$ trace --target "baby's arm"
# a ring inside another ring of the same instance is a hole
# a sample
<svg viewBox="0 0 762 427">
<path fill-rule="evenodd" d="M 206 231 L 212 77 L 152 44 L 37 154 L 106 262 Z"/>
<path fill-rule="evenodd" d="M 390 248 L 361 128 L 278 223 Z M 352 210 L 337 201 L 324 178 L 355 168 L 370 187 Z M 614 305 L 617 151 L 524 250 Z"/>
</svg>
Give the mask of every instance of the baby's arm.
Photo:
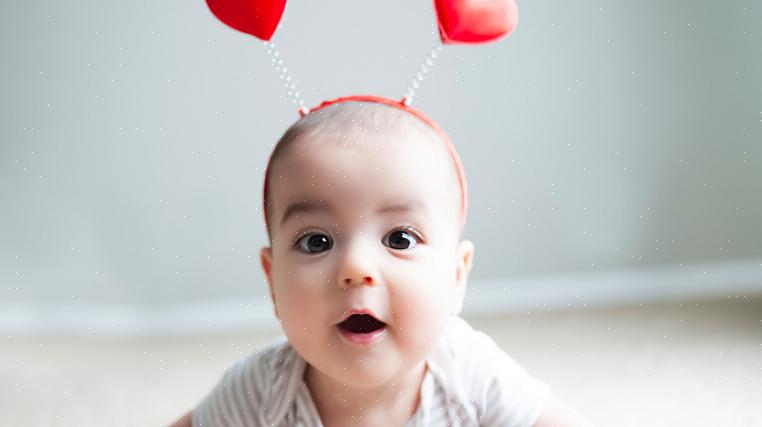
<svg viewBox="0 0 762 427">
<path fill-rule="evenodd" d="M 564 401 L 552 395 L 548 400 L 542 412 L 540 417 L 533 427 L 590 427 L 592 424 Z"/>
<path fill-rule="evenodd" d="M 171 427 L 191 427 L 191 413 L 189 412 L 183 416 L 170 426 Z"/>
</svg>

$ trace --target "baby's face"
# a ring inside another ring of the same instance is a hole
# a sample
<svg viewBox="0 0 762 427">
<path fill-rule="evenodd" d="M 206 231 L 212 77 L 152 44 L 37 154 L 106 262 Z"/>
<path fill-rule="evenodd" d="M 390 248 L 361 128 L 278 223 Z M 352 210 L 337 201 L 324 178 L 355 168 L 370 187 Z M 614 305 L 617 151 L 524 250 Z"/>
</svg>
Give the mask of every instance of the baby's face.
<svg viewBox="0 0 762 427">
<path fill-rule="evenodd" d="M 405 141 L 385 141 L 342 144 L 340 138 L 309 144 L 300 141 L 278 160 L 271 171 L 271 222 L 272 246 L 262 250 L 262 262 L 270 287 L 276 313 L 291 344 L 311 366 L 335 380 L 348 385 L 368 387 L 392 381 L 420 364 L 439 339 L 448 317 L 460 310 L 473 247 L 469 241 L 459 242 L 459 190 L 446 149 L 423 137 L 410 137 Z M 369 312 L 376 320 L 357 315 L 346 320 L 353 310 Z"/>
</svg>

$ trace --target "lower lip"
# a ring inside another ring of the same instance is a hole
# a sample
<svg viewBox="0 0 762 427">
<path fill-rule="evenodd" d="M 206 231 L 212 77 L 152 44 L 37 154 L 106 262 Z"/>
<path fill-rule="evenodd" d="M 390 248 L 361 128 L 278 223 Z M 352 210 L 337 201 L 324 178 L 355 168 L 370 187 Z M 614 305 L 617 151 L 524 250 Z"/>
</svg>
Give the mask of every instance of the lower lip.
<svg viewBox="0 0 762 427">
<path fill-rule="evenodd" d="M 385 336 L 386 330 L 386 326 L 372 332 L 368 333 L 354 333 L 337 326 L 340 334 L 348 341 L 352 344 L 360 346 L 368 346 L 374 344 L 378 342 Z"/>
</svg>

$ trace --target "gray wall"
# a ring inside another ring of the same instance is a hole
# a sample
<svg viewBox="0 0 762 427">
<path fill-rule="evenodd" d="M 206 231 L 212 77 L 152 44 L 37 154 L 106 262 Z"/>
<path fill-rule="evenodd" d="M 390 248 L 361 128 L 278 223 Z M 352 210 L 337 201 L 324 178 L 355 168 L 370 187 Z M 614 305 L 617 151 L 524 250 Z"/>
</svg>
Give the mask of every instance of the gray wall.
<svg viewBox="0 0 762 427">
<path fill-rule="evenodd" d="M 521 22 L 514 35 L 494 45 L 446 48 L 415 103 L 449 130 L 463 157 L 471 190 L 471 213 L 466 235 L 477 244 L 474 282 L 511 277 L 760 257 L 762 246 L 762 7 L 750 0 L 719 3 L 702 0 L 618 2 L 584 0 L 579 2 L 520 2 Z M 263 168 L 271 146 L 296 116 L 260 42 L 225 27 L 212 16 L 203 1 L 108 2 L 6 1 L 0 7 L 2 39 L 0 159 L 0 297 L 5 303 L 113 302 L 157 306 L 173 301 L 266 298 L 256 254 L 265 241 L 260 205 Z M 430 1 L 375 1 L 292 1 L 275 40 L 309 105 L 341 95 L 364 92 L 400 98 L 420 61 L 437 39 Z"/>
</svg>

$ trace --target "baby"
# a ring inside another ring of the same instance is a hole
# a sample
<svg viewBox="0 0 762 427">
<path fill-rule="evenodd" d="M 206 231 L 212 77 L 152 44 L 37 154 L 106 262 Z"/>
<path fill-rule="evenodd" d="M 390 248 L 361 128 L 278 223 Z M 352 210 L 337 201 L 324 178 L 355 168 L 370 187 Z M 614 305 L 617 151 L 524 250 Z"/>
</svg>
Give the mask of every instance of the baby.
<svg viewBox="0 0 762 427">
<path fill-rule="evenodd" d="M 276 313 L 287 338 L 243 359 L 226 372 L 221 381 L 195 409 L 173 424 L 177 427 L 270 426 L 579 426 L 587 423 L 564 403 L 552 396 L 548 387 L 530 376 L 485 334 L 475 331 L 459 317 L 475 246 L 461 237 L 466 213 L 465 178 L 456 152 L 437 125 L 403 104 L 369 99 L 337 101 L 314 110 L 293 125 L 278 142 L 270 158 L 265 186 L 265 218 L 271 246 L 262 249 L 260 258 Z"/>
</svg>

